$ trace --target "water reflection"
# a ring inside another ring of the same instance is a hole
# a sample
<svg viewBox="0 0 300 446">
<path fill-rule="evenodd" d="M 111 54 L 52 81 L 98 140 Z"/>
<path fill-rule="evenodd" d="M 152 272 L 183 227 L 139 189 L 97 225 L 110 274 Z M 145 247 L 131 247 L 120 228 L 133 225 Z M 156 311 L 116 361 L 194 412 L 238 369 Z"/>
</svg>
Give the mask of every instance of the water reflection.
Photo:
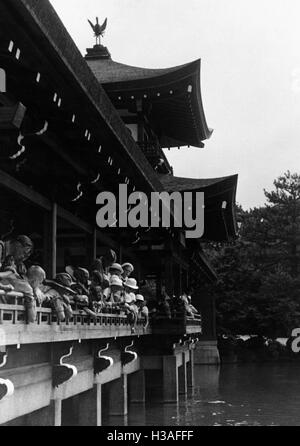
<svg viewBox="0 0 300 446">
<path fill-rule="evenodd" d="M 189 391 L 187 396 L 181 396 L 178 404 L 164 404 L 154 401 L 146 405 L 138 405 L 130 406 L 128 425 L 139 426 L 145 425 L 154 426 L 222 426 L 226 425 L 237 426 L 281 425 L 285 426 L 290 425 L 300 426 L 300 365 L 292 364 L 263 364 L 225 365 L 221 367 L 209 366 L 197 366 L 195 372 L 195 387 Z M 122 425 L 114 418 L 110 425 Z M 119 421 L 124 424 L 124 419 Z"/>
</svg>

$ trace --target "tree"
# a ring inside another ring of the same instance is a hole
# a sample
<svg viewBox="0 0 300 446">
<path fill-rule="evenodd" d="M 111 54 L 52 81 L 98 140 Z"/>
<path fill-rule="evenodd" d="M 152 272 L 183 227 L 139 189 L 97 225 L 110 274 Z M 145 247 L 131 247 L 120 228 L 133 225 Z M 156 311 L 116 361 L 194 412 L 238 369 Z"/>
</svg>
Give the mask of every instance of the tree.
<svg viewBox="0 0 300 446">
<path fill-rule="evenodd" d="M 299 275 L 300 251 L 300 175 L 288 172 L 274 181 L 275 190 L 269 192 L 265 191 L 267 202 L 265 206 L 245 211 L 237 205 L 237 219 L 241 226 L 238 239 L 233 242 L 222 245 L 210 244 L 206 245 L 205 250 L 218 274 L 219 279 L 217 285 L 212 286 L 210 291 L 216 299 L 217 313 L 217 324 L 219 333 L 246 334 L 259 334 L 271 336 L 288 336 L 293 328 L 300 326 L 300 279 Z"/>
<path fill-rule="evenodd" d="M 275 271 L 278 267 L 282 268 L 294 277 L 297 277 L 300 272 L 299 268 L 300 262 L 300 174 L 291 174 L 289 171 L 274 181 L 275 190 L 270 192 L 264 191 L 267 199 L 267 203 L 265 207 L 257 208 L 248 212 L 249 218 L 244 221 L 242 235 L 246 241 L 250 241 L 256 250 L 256 260 L 265 271 Z"/>
</svg>

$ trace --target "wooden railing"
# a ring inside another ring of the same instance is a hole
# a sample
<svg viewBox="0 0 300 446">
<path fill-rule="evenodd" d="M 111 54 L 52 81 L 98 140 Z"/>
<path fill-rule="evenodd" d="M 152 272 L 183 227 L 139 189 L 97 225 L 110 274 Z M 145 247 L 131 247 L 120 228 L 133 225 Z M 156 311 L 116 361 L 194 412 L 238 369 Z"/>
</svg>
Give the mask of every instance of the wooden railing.
<svg viewBox="0 0 300 446">
<path fill-rule="evenodd" d="M 193 318 L 189 316 L 183 312 L 177 312 L 172 314 L 172 318 L 168 318 L 165 314 L 161 313 L 156 313 L 151 322 L 152 332 L 155 334 L 161 334 L 159 333 L 168 334 L 173 334 L 180 333 L 178 334 L 197 333 L 202 333 L 202 318 L 200 314 L 195 314 Z"/>
<path fill-rule="evenodd" d="M 113 325 L 118 327 L 122 326 L 129 327 L 130 323 L 124 311 L 117 308 L 108 307 L 102 312 L 96 313 L 96 316 L 94 317 L 75 307 L 72 317 L 67 318 L 64 322 L 60 322 L 52 308 L 37 307 L 36 310 L 37 315 L 36 320 L 36 325 L 48 325 L 55 324 L 59 325 L 63 324 L 69 326 L 76 326 L 91 325 L 95 326 L 100 325 L 103 327 Z M 22 293 L 0 291 L 0 302 L 6 302 L 4 303 L 0 303 L 0 324 L 5 325 L 18 325 L 26 323 L 26 308 L 23 304 L 24 297 Z M 137 326 L 144 326 L 145 322 L 145 318 L 139 317 L 137 322 Z"/>
<path fill-rule="evenodd" d="M 77 339 L 95 339 L 132 336 L 137 336 L 153 334 L 178 335 L 198 333 L 202 334 L 202 323 L 200 315 L 196 315 L 192 318 L 181 312 L 173 313 L 171 320 L 162 314 L 158 313 L 153 317 L 151 317 L 149 326 L 145 329 L 145 318 L 139 317 L 134 331 L 126 314 L 122 309 L 109 307 L 105 308 L 94 317 L 88 314 L 83 310 L 74 308 L 72 317 L 67 318 L 63 323 L 59 321 L 55 311 L 49 308 L 36 307 L 36 319 L 34 323 L 27 324 L 27 311 L 23 301 L 24 298 L 22 294 L 13 292 L 8 293 L 0 292 L 0 325 L 0 329 L 5 335 L 6 345 L 10 345 L 46 342 L 59 342 Z"/>
</svg>

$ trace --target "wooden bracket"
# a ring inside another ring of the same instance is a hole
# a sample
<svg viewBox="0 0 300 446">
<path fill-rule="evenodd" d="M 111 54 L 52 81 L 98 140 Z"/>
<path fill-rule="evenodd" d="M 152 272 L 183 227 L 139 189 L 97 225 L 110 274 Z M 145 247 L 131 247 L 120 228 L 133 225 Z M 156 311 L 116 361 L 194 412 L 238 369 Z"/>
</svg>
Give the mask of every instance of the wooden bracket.
<svg viewBox="0 0 300 446">
<path fill-rule="evenodd" d="M 58 387 L 63 384 L 73 379 L 78 373 L 77 368 L 73 365 L 68 364 L 64 364 L 63 361 L 66 358 L 71 356 L 73 352 L 73 346 L 70 348 L 68 353 L 64 355 L 60 358 L 59 364 L 53 365 L 53 372 L 52 379 L 53 387 Z"/>
<path fill-rule="evenodd" d="M 113 358 L 109 356 L 103 355 L 103 353 L 109 350 L 109 344 L 108 342 L 105 346 L 101 346 L 99 351 L 97 347 L 97 352 L 94 359 L 94 374 L 97 375 L 113 366 L 114 362 Z"/>
<path fill-rule="evenodd" d="M 13 106 L 6 106 L 0 107 L 0 129 L 3 130 L 9 130 L 20 129 L 26 112 L 26 107 L 20 102 Z"/>
<path fill-rule="evenodd" d="M 5 398 L 12 396 L 14 392 L 14 387 L 13 383 L 9 380 L 1 378 L 0 379 L 0 402 Z M 1 352 L 0 355 L 0 368 L 4 367 L 6 365 L 7 359 L 7 352 Z"/>
<path fill-rule="evenodd" d="M 127 365 L 137 360 L 138 356 L 137 352 L 130 350 L 134 345 L 134 340 L 132 340 L 132 341 L 129 345 L 125 345 L 125 348 L 121 350 L 121 362 L 123 366 Z"/>
</svg>

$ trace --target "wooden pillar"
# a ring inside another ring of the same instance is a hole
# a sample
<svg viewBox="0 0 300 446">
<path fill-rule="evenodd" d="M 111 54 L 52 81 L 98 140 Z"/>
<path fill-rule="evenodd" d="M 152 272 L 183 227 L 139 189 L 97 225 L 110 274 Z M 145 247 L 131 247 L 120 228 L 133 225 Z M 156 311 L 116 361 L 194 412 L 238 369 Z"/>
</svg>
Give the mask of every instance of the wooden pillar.
<svg viewBox="0 0 300 446">
<path fill-rule="evenodd" d="M 195 382 L 194 371 L 194 349 L 192 349 L 189 351 L 190 355 L 190 359 L 187 365 L 187 383 L 188 387 L 194 387 Z"/>
<path fill-rule="evenodd" d="M 91 389 L 79 395 L 78 402 L 78 426 L 101 426 L 102 422 L 101 399 L 101 384 L 97 384 Z"/>
<path fill-rule="evenodd" d="M 167 256 L 165 260 L 165 280 L 166 290 L 168 294 L 171 298 L 173 296 L 174 290 L 174 281 L 173 264 L 173 260 L 171 256 Z"/>
<path fill-rule="evenodd" d="M 43 248 L 43 265 L 46 271 L 48 278 L 54 278 L 56 274 L 57 250 L 57 204 L 53 203 L 51 212 L 44 212 L 44 228 L 43 241 L 44 239 Z"/>
<path fill-rule="evenodd" d="M 62 420 L 62 401 L 59 399 L 55 399 L 57 400 L 52 400 L 49 407 L 51 416 L 51 426 L 52 426 L 56 427 L 61 426 Z"/>
<path fill-rule="evenodd" d="M 181 265 L 179 265 L 179 295 L 182 295 L 183 293 L 182 275 L 182 270 L 183 272 Z"/>
<path fill-rule="evenodd" d="M 87 235 L 86 238 L 86 248 L 87 246 L 86 253 L 86 264 L 89 268 L 97 256 L 97 230 L 95 227 L 92 233 Z"/>
<path fill-rule="evenodd" d="M 126 416 L 128 413 L 128 406 L 127 383 L 127 374 L 123 374 L 120 378 L 109 383 L 109 397 L 108 395 L 109 401 L 109 415 L 116 416 Z"/>
<path fill-rule="evenodd" d="M 129 401 L 132 403 L 145 403 L 146 398 L 145 393 L 145 374 L 144 370 L 140 370 L 140 371 L 134 373 L 129 376 L 129 384 L 128 388 L 129 392 Z"/>
<path fill-rule="evenodd" d="M 199 303 L 202 316 L 203 326 L 203 339 L 208 340 L 216 340 L 216 316 L 215 303 L 214 298 L 210 295 L 204 290 L 203 290 L 199 296 L 197 300 Z"/>
<path fill-rule="evenodd" d="M 54 426 L 61 426 L 62 414 L 62 401 L 60 400 L 55 400 L 53 401 L 54 407 Z"/>
<path fill-rule="evenodd" d="M 185 357 L 185 353 L 182 353 L 182 366 L 180 366 L 178 370 L 179 388 L 179 393 L 182 394 L 186 394 L 187 392 L 187 369 Z"/>
<path fill-rule="evenodd" d="M 121 265 L 123 262 L 123 247 L 124 246 L 120 245 L 119 250 L 119 261 Z"/>
<path fill-rule="evenodd" d="M 51 215 L 51 267 L 51 276 L 55 278 L 57 267 L 57 205 L 58 204 L 54 203 L 53 204 Z"/>
<path fill-rule="evenodd" d="M 179 388 L 178 383 L 178 375 L 177 360 L 176 356 L 164 356 L 163 359 L 163 397 L 165 403 L 176 402 L 178 401 Z"/>
</svg>

